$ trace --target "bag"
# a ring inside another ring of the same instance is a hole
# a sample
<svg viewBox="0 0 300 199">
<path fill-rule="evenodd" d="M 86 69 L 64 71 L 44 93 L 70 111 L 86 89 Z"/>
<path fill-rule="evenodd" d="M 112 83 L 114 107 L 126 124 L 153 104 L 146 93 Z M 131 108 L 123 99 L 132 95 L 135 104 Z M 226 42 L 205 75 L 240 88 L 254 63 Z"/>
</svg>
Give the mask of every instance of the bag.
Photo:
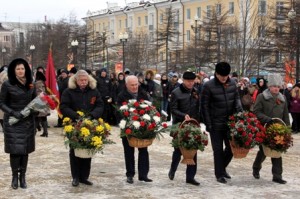
<svg viewBox="0 0 300 199">
<path fill-rule="evenodd" d="M 247 94 L 243 96 L 241 100 L 243 106 L 248 107 L 250 107 L 254 102 L 250 94 Z"/>
</svg>

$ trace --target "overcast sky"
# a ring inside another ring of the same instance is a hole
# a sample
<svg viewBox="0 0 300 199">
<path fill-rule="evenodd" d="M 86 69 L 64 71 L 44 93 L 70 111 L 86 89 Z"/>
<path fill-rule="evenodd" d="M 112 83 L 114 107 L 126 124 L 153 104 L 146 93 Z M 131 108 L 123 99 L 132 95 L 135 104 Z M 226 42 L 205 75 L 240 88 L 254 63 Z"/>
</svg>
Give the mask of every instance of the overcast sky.
<svg viewBox="0 0 300 199">
<path fill-rule="evenodd" d="M 107 8 L 107 1 L 111 3 L 118 3 L 118 5 L 124 7 L 125 1 L 128 3 L 133 2 L 137 2 L 140 0 L 78 0 L 1 0 L 0 11 L 0 22 L 43 22 L 46 15 L 48 20 L 58 20 L 64 17 L 70 16 L 70 13 L 74 13 L 78 19 L 85 17 L 88 10 L 95 11 Z"/>
</svg>

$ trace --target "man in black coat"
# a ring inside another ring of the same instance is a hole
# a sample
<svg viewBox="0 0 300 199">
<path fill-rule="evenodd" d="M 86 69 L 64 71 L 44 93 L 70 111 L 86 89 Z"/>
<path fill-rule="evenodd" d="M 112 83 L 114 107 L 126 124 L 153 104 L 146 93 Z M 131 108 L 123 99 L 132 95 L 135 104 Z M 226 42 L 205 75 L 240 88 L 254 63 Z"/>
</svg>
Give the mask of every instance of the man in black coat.
<svg viewBox="0 0 300 199">
<path fill-rule="evenodd" d="M 127 102 L 131 99 L 142 100 L 149 100 L 149 98 L 146 92 L 142 89 L 138 87 L 138 79 L 136 76 L 130 75 L 128 76 L 127 76 L 125 80 L 126 88 L 118 95 L 117 102 L 118 106 L 122 106 L 122 102 Z M 133 178 L 135 174 L 135 162 L 134 151 L 135 151 L 134 147 L 129 146 L 129 145 L 128 141 L 126 137 L 122 137 L 122 141 L 124 150 L 125 162 L 126 170 L 127 182 L 131 184 L 133 183 Z M 138 177 L 140 181 L 151 182 L 152 182 L 152 180 L 148 178 L 149 166 L 149 156 L 148 152 L 147 147 L 143 148 L 138 148 L 139 152 L 138 159 L 138 173 L 139 177 Z"/>
<path fill-rule="evenodd" d="M 63 92 L 61 99 L 60 109 L 64 117 L 69 117 L 73 121 L 79 118 L 77 111 L 83 111 L 87 112 L 92 119 L 97 119 L 101 117 L 103 112 L 104 106 L 102 99 L 100 94 L 96 88 L 96 80 L 90 76 L 89 76 L 87 72 L 83 70 L 79 70 L 76 74 L 70 77 L 69 84 L 68 88 Z M 94 184 L 88 180 L 90 174 L 91 162 L 91 158 L 82 158 L 76 157 L 74 153 L 74 149 L 70 149 L 69 157 L 70 157 L 71 174 L 73 179 L 72 184 L 74 186 L 78 186 L 79 182 L 88 185 Z"/>
<path fill-rule="evenodd" d="M 229 116 L 235 113 L 243 110 L 241 104 L 236 82 L 229 77 L 231 66 L 225 62 L 221 62 L 216 65 L 215 72 L 215 77 L 203 85 L 203 89 L 201 95 L 201 112 L 203 115 L 204 122 L 206 126 L 206 130 L 211 133 L 210 134 L 214 157 L 214 163 L 215 175 L 218 182 L 223 183 L 227 182 L 225 178 L 231 179 L 231 176 L 226 172 L 226 168 L 229 164 L 231 160 L 233 155 L 230 147 L 228 135 L 229 135 L 229 128 L 227 124 Z M 223 143 L 225 143 L 225 149 L 223 149 Z"/>
<path fill-rule="evenodd" d="M 170 106 L 173 120 L 173 124 L 180 123 L 184 121 L 184 120 L 188 120 L 192 118 L 199 122 L 199 113 L 200 115 L 199 106 L 199 94 L 194 87 L 194 82 L 196 75 L 192 72 L 187 71 L 183 75 L 183 83 L 178 87 L 172 91 L 171 95 L 171 99 Z M 194 179 L 197 169 L 197 154 L 195 154 L 194 158 L 195 165 L 187 165 L 186 174 L 186 183 L 187 183 L 197 186 L 201 184 Z M 179 163 L 181 158 L 181 152 L 179 148 L 174 148 L 172 159 L 171 167 L 168 175 L 170 180 L 173 180 Z"/>
</svg>

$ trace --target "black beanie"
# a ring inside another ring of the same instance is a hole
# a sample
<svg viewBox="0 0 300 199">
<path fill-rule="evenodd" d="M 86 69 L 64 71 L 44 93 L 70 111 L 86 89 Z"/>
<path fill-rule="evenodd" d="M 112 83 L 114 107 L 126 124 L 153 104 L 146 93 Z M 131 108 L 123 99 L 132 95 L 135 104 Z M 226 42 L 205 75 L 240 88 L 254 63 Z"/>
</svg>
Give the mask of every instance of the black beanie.
<svg viewBox="0 0 300 199">
<path fill-rule="evenodd" d="M 222 76 L 226 76 L 230 74 L 231 68 L 231 66 L 226 62 L 220 62 L 216 64 L 215 71 L 216 73 Z"/>
<path fill-rule="evenodd" d="M 193 72 L 187 71 L 185 72 L 184 73 L 182 77 L 183 79 L 188 80 L 193 80 L 197 77 L 196 76 Z"/>
</svg>

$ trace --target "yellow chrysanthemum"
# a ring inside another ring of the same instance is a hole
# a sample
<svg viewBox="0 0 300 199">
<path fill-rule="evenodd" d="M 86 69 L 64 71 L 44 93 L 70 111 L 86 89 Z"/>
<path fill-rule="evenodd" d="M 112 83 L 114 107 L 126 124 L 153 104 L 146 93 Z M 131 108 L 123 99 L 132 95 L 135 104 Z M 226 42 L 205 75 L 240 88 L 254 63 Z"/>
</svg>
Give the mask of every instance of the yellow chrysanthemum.
<svg viewBox="0 0 300 199">
<path fill-rule="evenodd" d="M 99 118 L 98 121 L 102 124 L 104 122 L 102 118 Z"/>
<path fill-rule="evenodd" d="M 91 126 L 93 123 L 91 120 L 86 119 L 85 118 L 83 122 L 87 125 Z"/>
<path fill-rule="evenodd" d="M 103 142 L 102 143 L 102 138 L 98 136 L 94 136 L 92 139 L 92 145 L 96 147 L 96 148 L 100 148 L 102 146 Z"/>
<path fill-rule="evenodd" d="M 103 133 L 104 131 L 104 127 L 102 125 L 98 125 L 97 127 L 96 125 L 96 131 L 100 133 Z"/>
<path fill-rule="evenodd" d="M 65 117 L 63 120 L 63 123 L 67 123 L 71 122 L 71 119 L 69 117 Z"/>
<path fill-rule="evenodd" d="M 105 127 L 109 132 L 111 130 L 111 126 L 107 123 L 105 123 Z"/>
<path fill-rule="evenodd" d="M 74 127 L 71 125 L 67 125 L 65 126 L 64 127 L 64 132 L 69 133 L 73 131 Z"/>
<path fill-rule="evenodd" d="M 84 116 L 84 113 L 80 111 L 77 111 L 77 115 L 78 113 L 81 117 Z"/>
<path fill-rule="evenodd" d="M 80 130 L 81 134 L 85 137 L 89 136 L 90 134 L 90 130 L 88 128 L 84 127 L 83 126 Z"/>
</svg>

